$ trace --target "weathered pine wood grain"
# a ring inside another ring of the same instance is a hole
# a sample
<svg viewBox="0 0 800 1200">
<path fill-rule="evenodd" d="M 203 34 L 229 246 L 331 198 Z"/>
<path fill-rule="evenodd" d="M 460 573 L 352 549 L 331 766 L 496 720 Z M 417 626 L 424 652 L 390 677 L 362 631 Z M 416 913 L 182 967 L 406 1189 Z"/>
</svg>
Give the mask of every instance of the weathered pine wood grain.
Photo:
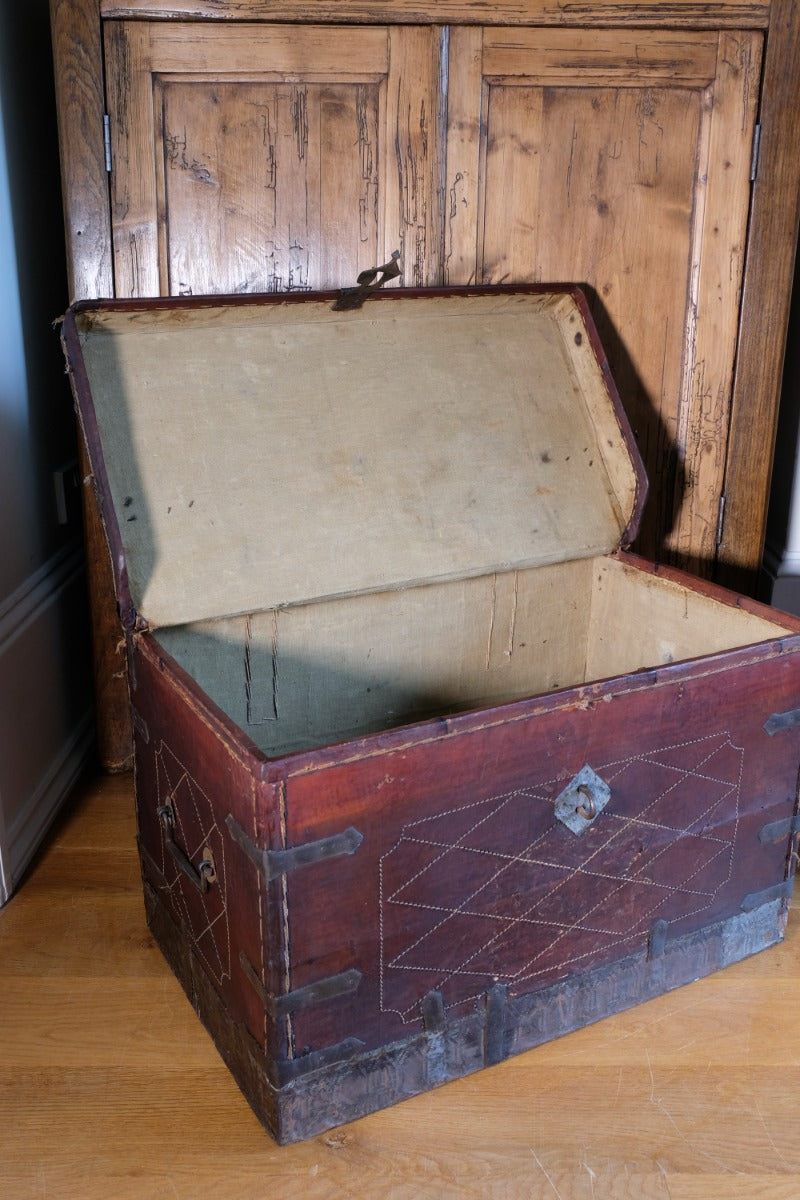
<svg viewBox="0 0 800 1200">
<path fill-rule="evenodd" d="M 454 1084 L 293 1147 L 278 1149 L 258 1125 L 146 931 L 142 909 L 130 778 L 110 777 L 85 782 L 17 896 L 0 913 L 0 1034 L 4 1048 L 0 1079 L 3 1112 L 14 1115 L 0 1126 L 3 1194 L 11 1199 L 149 1200 L 167 1195 L 186 1200 L 197 1195 L 198 1179 L 209 1194 L 257 1200 L 269 1192 L 300 1200 L 352 1195 L 407 1200 L 480 1200 L 522 1196 L 590 1200 L 795 1200 L 800 1161 L 796 1135 L 795 1099 L 800 1077 L 795 1018 L 800 972 L 800 913 L 794 908 L 783 945 L 650 1003 Z"/>
<path fill-rule="evenodd" d="M 503 282 L 513 280 L 575 279 L 589 286 L 616 380 L 635 427 L 652 486 L 640 547 L 650 558 L 669 558 L 707 574 L 713 569 L 720 499 L 723 488 L 738 309 L 749 202 L 749 176 L 761 42 L 760 34 L 657 33 L 506 28 L 452 31 L 450 74 L 445 259 L 448 281 Z"/>
<path fill-rule="evenodd" d="M 110 21 L 106 27 L 112 146 L 112 204 L 117 295 L 190 294 L 301 290 L 341 286 L 401 249 L 405 284 L 435 283 L 439 267 L 440 190 L 439 179 L 441 32 L 434 28 L 291 28 L 271 25 L 195 26 Z"/>
<path fill-rule="evenodd" d="M 154 159 L 154 114 L 151 75 L 152 52 L 149 26 L 145 23 L 126 25 L 112 21 L 105 26 L 105 51 L 108 79 L 110 144 L 113 166 L 111 177 L 111 210 L 114 252 L 115 295 L 125 297 L 159 294 L 159 274 L 157 224 L 152 218 L 156 211 Z"/>
<path fill-rule="evenodd" d="M 158 185 L 161 293 L 185 295 L 244 291 L 281 292 L 334 287 L 341 279 L 352 279 L 378 261 L 377 159 L 380 83 L 376 78 L 355 84 L 275 81 L 233 82 L 219 79 L 206 83 L 195 78 L 155 84 L 163 128 L 157 136 L 167 152 L 157 157 L 163 173 Z"/>
<path fill-rule="evenodd" d="M 51 17 L 60 144 L 68 283 L 71 300 L 114 296 L 111 228 L 103 128 L 104 107 L 101 30 L 97 15 L 97 0 L 51 0 Z M 92 632 L 98 744 L 102 758 L 111 770 L 130 767 L 132 751 L 129 722 L 126 665 L 113 595 L 113 584 L 107 547 L 94 499 L 84 451 L 80 447 L 84 521 L 89 593 L 110 598 L 104 605 L 98 605 L 93 615 Z"/>
<path fill-rule="evenodd" d="M 101 32 L 97 14 L 97 0 L 50 0 L 63 191 L 68 280 L 71 299 L 109 297 L 114 294 L 111 260 L 111 239 L 103 133 L 104 100 L 101 70 Z M 76 188 L 72 182 L 81 179 L 81 186 Z"/>
<path fill-rule="evenodd" d="M 744 28 L 765 27 L 769 18 L 769 3 L 764 0 L 667 0 L 663 4 L 657 0 L 593 0 L 586 2 L 566 3 L 550 0 L 442 0 L 433 7 L 416 0 L 306 0 L 300 3 L 290 0 L 100 0 L 101 12 L 108 17 L 183 17 L 249 20 L 313 21 L 436 24 L 459 23 L 487 25 L 495 24 L 582 25 L 623 26 L 627 24 L 718 28 L 723 26 Z"/>
<path fill-rule="evenodd" d="M 672 558 L 700 573 L 708 573 L 715 560 L 721 500 L 724 491 L 734 366 L 738 335 L 737 320 L 746 247 L 753 135 L 756 120 L 762 44 L 761 35 L 733 33 L 720 35 L 715 80 L 701 118 L 703 125 L 698 154 L 686 324 L 684 329 L 681 392 L 673 452 L 684 468 L 675 481 L 675 528 L 667 543 Z"/>
<path fill-rule="evenodd" d="M 383 193 L 384 237 L 387 259 L 396 247 L 401 251 L 402 283 L 407 286 L 431 285 L 440 281 L 442 138 L 442 115 L 444 99 L 440 91 L 442 65 L 442 32 L 439 28 L 390 29 L 390 70 L 387 79 L 386 122 L 383 140 L 384 162 L 378 189 Z"/>
<path fill-rule="evenodd" d="M 771 468 L 781 390 L 783 361 L 800 211 L 800 157 L 795 149 L 800 141 L 800 27 L 794 0 L 776 0 L 772 5 L 770 33 L 766 46 L 760 111 L 761 139 L 757 178 L 754 183 L 741 311 L 740 336 L 732 408 L 725 492 L 726 500 L 718 557 L 720 581 L 742 590 L 752 591 L 758 578 L 766 524 Z"/>
</svg>

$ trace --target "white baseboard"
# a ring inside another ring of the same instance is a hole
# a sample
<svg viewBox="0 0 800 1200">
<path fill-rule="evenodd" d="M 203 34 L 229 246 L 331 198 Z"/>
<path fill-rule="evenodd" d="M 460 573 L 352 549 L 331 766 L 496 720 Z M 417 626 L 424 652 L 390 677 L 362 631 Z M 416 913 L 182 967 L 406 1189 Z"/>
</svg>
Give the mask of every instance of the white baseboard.
<svg viewBox="0 0 800 1200">
<path fill-rule="evenodd" d="M 765 545 L 759 583 L 758 595 L 761 600 L 783 611 L 800 616 L 800 552 L 792 548 L 776 545 L 768 541 Z"/>
</svg>

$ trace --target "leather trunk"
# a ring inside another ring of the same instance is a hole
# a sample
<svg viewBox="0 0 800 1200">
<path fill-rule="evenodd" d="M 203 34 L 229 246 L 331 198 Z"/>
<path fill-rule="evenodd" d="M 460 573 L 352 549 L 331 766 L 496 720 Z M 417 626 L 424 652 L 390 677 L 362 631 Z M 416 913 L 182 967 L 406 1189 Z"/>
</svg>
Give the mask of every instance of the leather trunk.
<svg viewBox="0 0 800 1200">
<path fill-rule="evenodd" d="M 800 755 L 800 621 L 629 553 L 647 493 L 642 465 L 584 298 L 577 288 L 519 287 L 379 293 L 357 311 L 336 311 L 332 295 L 80 303 L 64 319 L 64 346 L 110 551 L 130 664 L 139 838 L 147 917 L 156 938 L 256 1113 L 278 1142 L 293 1142 L 502 1059 L 738 960 L 782 939 L 793 879 Z"/>
</svg>

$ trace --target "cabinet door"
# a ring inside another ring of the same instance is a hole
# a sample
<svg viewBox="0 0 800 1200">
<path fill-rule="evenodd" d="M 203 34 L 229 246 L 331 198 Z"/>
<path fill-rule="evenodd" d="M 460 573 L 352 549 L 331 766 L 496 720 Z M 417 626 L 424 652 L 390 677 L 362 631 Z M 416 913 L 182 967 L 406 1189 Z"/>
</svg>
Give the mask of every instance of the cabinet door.
<svg viewBox="0 0 800 1200">
<path fill-rule="evenodd" d="M 106 66 L 112 164 L 111 185 L 115 291 L 119 296 L 315 289 L 353 284 L 359 271 L 387 260 L 394 249 L 401 249 L 405 284 L 425 284 L 438 277 L 441 215 L 434 171 L 440 157 L 437 100 L 441 32 L 435 29 L 339 28 L 111 21 L 106 26 Z"/>
<path fill-rule="evenodd" d="M 499 29 L 452 30 L 450 48 L 447 166 L 448 207 L 443 266 L 448 282 L 573 281 L 586 285 L 621 395 L 635 428 L 652 484 L 639 545 L 641 552 L 710 572 L 715 555 L 722 493 L 750 189 L 750 170 L 761 57 L 760 33 Z"/>
</svg>

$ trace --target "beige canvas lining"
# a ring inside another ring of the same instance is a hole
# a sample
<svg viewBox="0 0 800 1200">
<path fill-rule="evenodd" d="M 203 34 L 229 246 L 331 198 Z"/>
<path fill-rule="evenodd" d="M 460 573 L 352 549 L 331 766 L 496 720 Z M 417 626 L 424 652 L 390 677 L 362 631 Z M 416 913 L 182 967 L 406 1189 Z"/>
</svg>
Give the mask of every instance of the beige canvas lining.
<svg viewBox="0 0 800 1200">
<path fill-rule="evenodd" d="M 266 754 L 276 755 L 467 709 L 474 709 L 755 643 L 780 634 L 780 626 L 608 557 L 636 506 L 636 478 L 580 312 L 569 295 L 496 295 L 371 303 L 358 313 L 337 314 L 321 302 L 101 312 L 81 317 L 83 348 L 135 605 L 176 659 Z"/>
<path fill-rule="evenodd" d="M 570 297 L 517 295 L 376 302 L 355 313 L 335 314 L 325 302 L 150 312 L 113 311 L 82 317 L 83 346 L 135 607 L 152 627 L 260 611 L 327 598 L 479 576 L 604 553 L 614 547 L 632 512 L 637 484 L 580 314 Z"/>
<path fill-rule="evenodd" d="M 227 714 L 270 756 L 386 729 L 421 719 L 474 709 L 768 640 L 783 632 L 778 625 L 674 583 L 602 557 L 472 579 L 256 613 L 158 631 L 159 639 Z"/>
</svg>

